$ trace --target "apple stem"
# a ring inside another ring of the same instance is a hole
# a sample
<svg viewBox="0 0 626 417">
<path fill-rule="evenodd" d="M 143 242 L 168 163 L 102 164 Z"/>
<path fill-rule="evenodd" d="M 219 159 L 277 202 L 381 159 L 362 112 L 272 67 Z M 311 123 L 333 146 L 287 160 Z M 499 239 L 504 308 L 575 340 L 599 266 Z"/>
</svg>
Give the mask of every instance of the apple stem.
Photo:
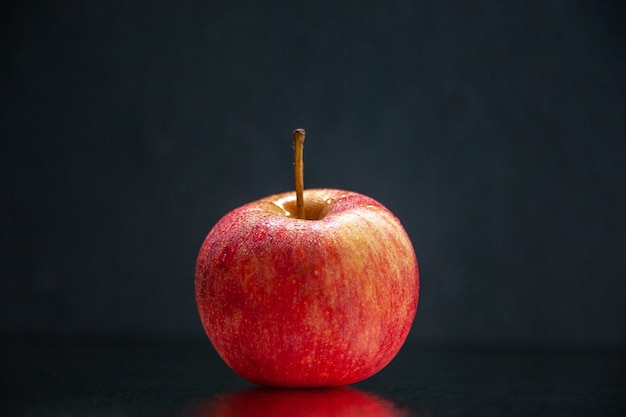
<svg viewBox="0 0 626 417">
<path fill-rule="evenodd" d="M 304 210 L 304 202 L 303 193 L 304 189 L 303 168 L 303 147 L 305 136 L 305 130 L 301 128 L 293 130 L 294 150 L 294 172 L 295 178 L 297 219 L 305 219 Z"/>
</svg>

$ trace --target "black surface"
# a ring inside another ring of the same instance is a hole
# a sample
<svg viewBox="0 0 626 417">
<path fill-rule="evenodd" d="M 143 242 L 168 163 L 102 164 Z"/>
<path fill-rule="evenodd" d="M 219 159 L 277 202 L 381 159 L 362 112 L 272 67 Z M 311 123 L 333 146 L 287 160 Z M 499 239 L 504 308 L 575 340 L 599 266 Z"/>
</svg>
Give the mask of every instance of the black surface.
<svg viewBox="0 0 626 417">
<path fill-rule="evenodd" d="M 492 416 L 617 416 L 626 411 L 621 395 L 626 391 L 626 354 L 618 351 L 591 351 L 499 349 L 438 349 L 407 345 L 387 368 L 371 378 L 349 388 L 322 390 L 287 390 L 258 388 L 235 376 L 221 361 L 207 341 L 179 343 L 4 343 L 2 354 L 1 416 L 191 416 L 269 415 L 312 416 L 446 416 L 469 415 Z"/>
</svg>

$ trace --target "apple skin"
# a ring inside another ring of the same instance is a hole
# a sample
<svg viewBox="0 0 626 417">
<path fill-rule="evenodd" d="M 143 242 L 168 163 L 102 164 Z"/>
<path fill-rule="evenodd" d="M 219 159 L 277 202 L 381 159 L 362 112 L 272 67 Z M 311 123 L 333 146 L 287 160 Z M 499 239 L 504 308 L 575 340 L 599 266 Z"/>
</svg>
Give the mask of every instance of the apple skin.
<svg viewBox="0 0 626 417">
<path fill-rule="evenodd" d="M 218 353 L 230 368 L 240 376 L 259 385 L 300 388 L 348 385 L 370 377 L 387 365 L 401 348 L 411 328 L 418 304 L 419 280 L 417 260 L 410 239 L 398 219 L 384 206 L 371 198 L 355 192 L 333 189 L 309 189 L 304 191 L 305 219 L 296 219 L 296 192 L 273 195 L 245 205 L 226 214 L 210 231 L 199 251 L 195 274 L 195 297 L 201 321 L 208 337 Z"/>
</svg>

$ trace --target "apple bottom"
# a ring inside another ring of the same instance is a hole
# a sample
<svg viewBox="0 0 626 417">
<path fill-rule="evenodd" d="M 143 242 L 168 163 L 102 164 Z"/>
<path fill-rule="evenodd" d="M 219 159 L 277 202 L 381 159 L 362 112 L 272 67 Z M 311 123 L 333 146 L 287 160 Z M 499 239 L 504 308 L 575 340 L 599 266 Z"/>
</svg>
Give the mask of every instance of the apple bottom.
<svg viewBox="0 0 626 417">
<path fill-rule="evenodd" d="M 254 383 L 267 386 L 302 387 L 342 386 L 366 379 L 380 370 L 394 357 L 409 331 L 405 316 L 400 315 L 395 319 L 388 314 L 381 314 L 359 305 L 351 306 L 309 302 L 294 304 L 285 304 L 268 310 L 260 306 L 252 307 L 259 315 L 249 314 L 254 319 L 244 319 L 247 310 L 224 315 L 223 325 L 212 332 L 210 338 L 222 358 L 237 374 Z M 350 305 L 350 298 L 345 298 L 345 303 Z M 240 322 L 233 326 L 228 322 Z"/>
<path fill-rule="evenodd" d="M 417 308 L 418 290 L 417 262 L 408 236 L 395 217 L 378 202 L 357 194 L 331 190 L 328 212 L 319 220 L 301 220 L 277 214 L 262 203 L 251 203 L 228 214 L 210 232 L 200 251 L 196 272 L 196 299 L 201 320 L 208 336 L 218 353 L 237 374 L 256 384 L 285 387 L 315 387 L 348 385 L 370 377 L 389 363 L 399 350 L 408 335 Z"/>
<path fill-rule="evenodd" d="M 268 341 L 264 343 L 253 343 L 258 348 L 258 352 L 251 353 L 245 349 L 225 355 L 220 355 L 233 371 L 250 382 L 260 385 L 267 386 L 296 388 L 333 387 L 348 385 L 361 381 L 375 374 L 386 366 L 398 351 L 392 344 L 378 348 L 370 353 L 354 352 L 348 347 L 349 343 L 341 341 L 334 343 L 320 343 L 313 340 L 287 345 L 281 348 L 273 346 L 273 340 L 267 333 L 259 337 Z M 258 337 L 253 332 L 249 337 Z M 219 345 L 214 343 L 219 352 Z"/>
</svg>

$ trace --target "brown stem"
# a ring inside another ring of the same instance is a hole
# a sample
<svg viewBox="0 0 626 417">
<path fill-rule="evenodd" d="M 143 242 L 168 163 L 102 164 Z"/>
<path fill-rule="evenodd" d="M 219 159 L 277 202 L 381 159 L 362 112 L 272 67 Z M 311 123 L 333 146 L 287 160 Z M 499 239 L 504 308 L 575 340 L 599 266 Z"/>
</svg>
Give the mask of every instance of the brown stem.
<svg viewBox="0 0 626 417">
<path fill-rule="evenodd" d="M 296 195 L 297 219 L 305 219 L 304 210 L 304 204 L 303 193 L 304 189 L 303 170 L 303 147 L 305 136 L 305 130 L 300 128 L 293 131 L 294 148 L 294 169 L 295 181 Z"/>
</svg>

